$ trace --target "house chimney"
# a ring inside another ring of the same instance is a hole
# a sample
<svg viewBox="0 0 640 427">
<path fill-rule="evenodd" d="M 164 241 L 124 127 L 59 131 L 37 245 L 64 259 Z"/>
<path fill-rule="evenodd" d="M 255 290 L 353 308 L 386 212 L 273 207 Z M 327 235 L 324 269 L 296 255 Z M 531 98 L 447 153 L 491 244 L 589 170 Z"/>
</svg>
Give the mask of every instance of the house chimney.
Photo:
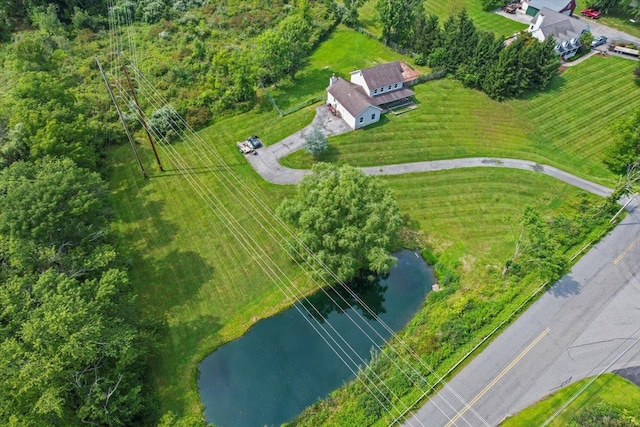
<svg viewBox="0 0 640 427">
<path fill-rule="evenodd" d="M 337 76 L 336 78 L 335 73 L 333 73 L 333 74 L 330 78 L 330 86 L 334 84 L 337 80 Z"/>
</svg>

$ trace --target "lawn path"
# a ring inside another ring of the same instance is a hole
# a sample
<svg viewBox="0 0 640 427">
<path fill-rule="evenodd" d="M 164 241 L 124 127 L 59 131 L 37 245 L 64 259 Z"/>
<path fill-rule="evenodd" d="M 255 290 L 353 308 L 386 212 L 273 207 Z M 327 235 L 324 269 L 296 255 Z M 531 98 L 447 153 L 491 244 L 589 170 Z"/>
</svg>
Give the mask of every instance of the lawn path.
<svg viewBox="0 0 640 427">
<path fill-rule="evenodd" d="M 527 160 L 500 158 L 487 158 L 475 157 L 445 160 L 429 161 L 360 168 L 368 175 L 394 175 L 476 167 L 500 167 L 538 172 L 552 177 L 601 197 L 605 197 L 612 193 L 612 189 L 581 178 L 551 166 L 540 164 Z M 281 165 L 279 160 L 303 148 L 305 135 L 315 126 L 320 128 L 323 133 L 328 136 L 344 133 L 351 131 L 344 121 L 331 115 L 325 105 L 316 108 L 317 113 L 311 124 L 279 142 L 268 147 L 263 147 L 256 150 L 257 154 L 246 156 L 247 160 L 263 179 L 271 183 L 285 185 L 292 185 L 297 183 L 311 170 L 287 168 Z"/>
</svg>

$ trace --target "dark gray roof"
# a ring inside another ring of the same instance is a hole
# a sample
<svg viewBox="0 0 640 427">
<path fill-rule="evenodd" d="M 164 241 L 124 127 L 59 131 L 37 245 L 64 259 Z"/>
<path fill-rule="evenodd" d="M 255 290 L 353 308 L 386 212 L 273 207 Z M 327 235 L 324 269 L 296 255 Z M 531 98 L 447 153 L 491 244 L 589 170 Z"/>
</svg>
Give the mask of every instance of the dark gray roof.
<svg viewBox="0 0 640 427">
<path fill-rule="evenodd" d="M 379 106 L 386 103 L 394 101 L 400 99 L 410 97 L 416 94 L 411 90 L 403 87 L 403 88 L 375 96 L 372 101 Z"/>
<path fill-rule="evenodd" d="M 542 14 L 544 19 L 540 29 L 546 38 L 552 36 L 559 40 L 566 40 L 579 37 L 583 31 L 588 29 L 588 25 L 576 19 L 554 11 L 547 8 L 542 8 L 534 18 L 533 22 L 536 22 Z"/>
<path fill-rule="evenodd" d="M 403 82 L 402 67 L 399 61 L 394 61 L 394 62 L 382 64 L 374 67 L 366 68 L 361 70 L 362 75 L 369 89 L 373 89 L 382 87 L 399 82 Z"/>
<path fill-rule="evenodd" d="M 355 117 L 370 106 L 374 106 L 371 98 L 367 96 L 362 87 L 352 83 L 340 77 L 339 76 L 335 83 L 328 87 L 327 91 L 336 98 L 341 105 L 354 117 Z"/>
<path fill-rule="evenodd" d="M 558 12 L 568 6 L 571 0 L 529 0 L 529 7 L 534 7 L 535 9 L 542 10 L 543 8 L 547 8 L 554 11 Z"/>
</svg>

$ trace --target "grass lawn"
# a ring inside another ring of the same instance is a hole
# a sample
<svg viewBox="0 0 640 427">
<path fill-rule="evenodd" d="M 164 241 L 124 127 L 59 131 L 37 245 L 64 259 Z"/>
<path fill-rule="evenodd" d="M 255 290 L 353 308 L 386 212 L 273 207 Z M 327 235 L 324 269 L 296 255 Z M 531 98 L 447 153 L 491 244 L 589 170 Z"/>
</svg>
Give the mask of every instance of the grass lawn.
<svg viewBox="0 0 640 427">
<path fill-rule="evenodd" d="M 461 266 L 467 282 L 480 287 L 478 280 L 484 274 L 483 270 L 492 266 L 499 270 L 513 251 L 513 223 L 519 219 L 526 205 L 533 205 L 545 216 L 576 202 L 585 193 L 552 178 L 532 172 L 502 169 L 477 168 L 404 175 L 384 178 L 391 186 L 399 202 L 402 213 L 413 229 L 423 230 L 434 250 L 439 253 L 454 250 L 453 258 L 459 257 L 465 260 Z M 597 196 L 585 195 L 591 201 L 597 201 Z"/>
<path fill-rule="evenodd" d="M 553 81 L 546 91 L 530 95 L 526 98 L 502 103 L 491 100 L 481 92 L 467 89 L 453 79 L 441 79 L 415 86 L 417 109 L 401 115 L 386 114 L 380 122 L 367 128 L 329 139 L 329 150 L 320 159 L 362 166 L 371 166 L 427 160 L 480 156 L 521 158 L 552 165 L 607 185 L 614 185 L 616 179 L 602 164 L 603 149 L 610 144 L 615 123 L 631 111 L 640 107 L 640 100 L 637 96 L 638 88 L 631 73 L 636 62 L 619 58 L 594 56 L 586 61 L 568 69 Z M 301 151 L 283 159 L 283 163 L 294 168 L 308 168 L 313 160 L 307 153 Z"/>
<path fill-rule="evenodd" d="M 477 28 L 487 31 L 492 31 L 498 35 L 507 37 L 516 32 L 524 30 L 528 26 L 493 13 L 484 11 L 481 6 L 479 0 L 445 0 L 441 1 L 425 1 L 425 13 L 437 15 L 440 19 L 441 25 L 451 15 L 457 13 L 462 6 L 466 7 L 468 13 Z M 359 10 L 359 16 L 363 27 L 374 34 L 380 35 L 382 30 L 382 26 L 379 20 L 377 11 L 375 7 L 377 1 L 373 0 L 365 3 Z"/>
<path fill-rule="evenodd" d="M 159 351 L 152 364 L 154 380 L 159 387 L 162 411 L 172 410 L 179 414 L 198 413 L 201 407 L 195 381 L 198 362 L 220 344 L 238 337 L 256 321 L 279 310 L 290 303 L 237 242 L 226 221 L 217 217 L 168 156 L 166 147 L 161 150 L 167 172 L 154 172 L 150 149 L 141 148 L 142 156 L 153 177 L 143 180 L 126 146 L 111 148 L 108 161 L 112 168 L 111 187 L 119 230 L 124 234 L 132 268 L 131 277 L 139 297 L 140 308 L 147 318 L 161 323 Z M 568 71 L 551 91 L 521 101 L 500 104 L 489 100 L 479 92 L 466 90 L 451 80 L 440 80 L 417 87 L 420 109 L 386 120 L 381 124 L 331 141 L 334 159 L 359 164 L 397 163 L 409 160 L 484 155 L 522 157 L 558 165 L 605 181 L 609 177 L 595 159 L 579 160 L 570 157 L 580 154 L 579 140 L 565 144 L 556 156 L 555 126 L 534 135 L 535 125 L 555 120 L 554 114 L 534 123 L 531 109 L 538 108 L 541 114 L 553 110 L 571 119 L 589 114 L 594 105 L 609 112 L 612 99 L 629 109 L 638 103 L 623 91 L 616 95 L 619 86 L 630 87 L 623 78 L 632 65 L 609 57 L 605 62 L 597 60 Z M 432 248 L 461 260 L 464 287 L 482 295 L 490 285 L 479 279 L 489 266 L 501 264 L 513 249 L 508 217 L 518 217 L 526 205 L 536 205 L 544 215 L 574 203 L 583 193 L 548 177 L 531 172 L 496 169 L 469 169 L 385 178 L 395 193 L 410 227 L 423 230 Z M 219 199 L 211 206 L 225 206 L 258 247 L 264 248 L 283 275 L 302 285 L 304 291 L 312 289 L 260 225 L 249 217 L 245 204 L 236 198 L 239 193 L 222 185 L 232 171 L 272 209 L 294 188 L 267 184 L 261 180 L 237 151 L 234 142 L 256 133 L 269 146 L 311 122 L 315 108 L 311 106 L 281 119 L 265 102 L 251 112 L 222 120 L 200 133 L 209 146 L 214 147 L 231 171 L 211 167 L 214 163 L 180 143 L 173 145 L 189 164 L 189 172 Z M 331 53 L 348 44 L 349 36 L 357 39 L 362 36 L 341 26 L 316 53 L 298 79 L 311 87 L 323 88 L 329 76 L 313 71 L 315 67 L 349 71 L 347 57 L 328 63 Z M 565 91 L 586 68 L 603 84 L 608 84 L 606 93 L 587 99 L 592 105 L 555 106 Z M 357 67 L 367 65 L 366 57 L 381 61 L 397 59 L 380 44 L 372 44 L 364 37 Z M 380 152 L 361 150 L 372 143 Z M 603 68 L 610 74 L 601 78 Z M 391 139 L 398 146 L 390 149 Z M 427 120 L 425 114 L 437 119 Z"/>
<path fill-rule="evenodd" d="M 356 32 L 340 24 L 315 51 L 309 60 L 307 66 L 296 75 L 295 81 L 280 83 L 277 88 L 268 91 L 282 111 L 313 97 L 326 97 L 325 90 L 333 73 L 344 78 L 348 79 L 351 71 L 397 60 L 401 60 L 414 67 L 424 72 L 429 72 L 428 67 L 418 67 L 413 64 L 411 58 L 401 55 L 366 35 Z M 350 46 L 346 50 L 345 46 Z"/>
<path fill-rule="evenodd" d="M 160 390 L 163 411 L 172 410 L 179 414 L 199 411 L 199 399 L 195 382 L 197 363 L 219 345 L 239 336 L 254 322 L 277 311 L 290 302 L 262 273 L 259 268 L 245 261 L 247 256 L 181 175 L 165 160 L 165 174 L 155 173 L 148 181 L 142 179 L 127 146 L 110 150 L 110 163 L 113 168 L 111 189 L 116 202 L 118 223 L 126 238 L 132 268 L 131 279 L 139 296 L 140 307 L 148 318 L 164 322 L 158 354 L 153 363 L 154 378 Z M 488 263 L 498 263 L 507 257 L 512 248 L 508 216 L 518 217 L 526 205 L 534 204 L 545 214 L 573 200 L 581 192 L 548 177 L 529 172 L 498 169 L 466 169 L 386 178 L 398 198 L 402 213 L 413 228 L 424 230 L 434 250 L 453 252 L 464 260 L 462 273 L 466 283 L 472 284 Z M 236 173 L 263 194 L 263 199 L 272 207 L 292 191 L 291 187 L 271 186 L 258 179 L 234 150 L 225 150 L 237 138 L 224 131 L 234 119 L 209 128 L 204 134 L 206 140 L 222 148 L 221 152 Z M 251 234 L 273 254 L 274 262 L 291 277 L 298 274 L 278 248 L 256 227 L 251 227 Z M 194 171 L 213 188 L 219 178 L 217 173 L 205 170 L 205 165 L 188 156 L 187 150 L 180 143 L 175 148 L 187 158 Z M 289 124 L 264 113 L 274 129 L 262 131 L 267 135 L 277 128 L 287 129 Z M 148 149 L 142 149 L 146 165 L 152 168 L 152 158 Z M 260 115 L 249 115 L 246 122 L 259 121 Z M 224 201 L 233 210 L 234 202 L 227 196 Z M 236 205 L 234 212 L 243 212 Z"/>
<path fill-rule="evenodd" d="M 640 417 L 640 388 L 626 379 L 614 374 L 604 374 L 598 378 L 590 385 L 560 414 L 548 426 L 566 426 L 570 423 L 572 416 L 581 409 L 601 403 L 605 403 L 621 409 L 628 409 L 630 414 L 636 418 Z M 548 419 L 577 392 L 592 379 L 588 378 L 569 386 L 553 394 L 536 404 L 524 410 L 520 413 L 506 420 L 501 426 L 510 427 L 540 425 Z"/>
<path fill-rule="evenodd" d="M 141 154 L 153 177 L 143 180 L 127 145 L 109 150 L 109 163 L 112 168 L 111 187 L 119 230 L 124 234 L 131 265 L 131 279 L 135 287 L 141 309 L 147 318 L 161 323 L 159 352 L 153 363 L 153 374 L 160 391 L 163 411 L 172 410 L 180 414 L 199 411 L 199 399 L 195 383 L 197 363 L 217 346 L 238 336 L 257 320 L 291 304 L 251 261 L 250 255 L 244 252 L 225 223 L 216 217 L 161 148 L 160 153 L 166 172 L 155 172 L 150 148 L 141 148 Z M 234 142 L 250 133 L 261 133 L 264 138 L 277 140 L 314 117 L 311 111 L 303 111 L 280 120 L 273 112 L 247 114 L 224 121 L 202 133 L 203 138 L 217 149 L 232 171 L 254 190 L 269 207 L 273 208 L 294 188 L 273 186 L 260 180 L 236 149 Z M 216 168 L 208 169 L 211 164 L 179 143 L 174 146 L 190 166 L 189 172 L 202 179 L 206 187 L 214 192 L 261 247 L 265 249 L 288 278 L 299 274 L 283 252 L 246 214 L 246 210 L 220 186 L 224 172 Z"/>
</svg>

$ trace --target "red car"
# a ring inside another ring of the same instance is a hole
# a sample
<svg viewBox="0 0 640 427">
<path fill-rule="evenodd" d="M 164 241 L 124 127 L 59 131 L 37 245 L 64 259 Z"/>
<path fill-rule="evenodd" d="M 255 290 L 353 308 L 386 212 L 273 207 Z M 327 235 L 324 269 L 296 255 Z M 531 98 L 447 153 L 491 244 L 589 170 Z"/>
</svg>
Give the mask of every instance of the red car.
<svg viewBox="0 0 640 427">
<path fill-rule="evenodd" d="M 600 17 L 600 13 L 598 10 L 591 8 L 587 8 L 589 9 L 585 9 L 581 10 L 581 15 L 593 19 L 597 19 Z"/>
</svg>

